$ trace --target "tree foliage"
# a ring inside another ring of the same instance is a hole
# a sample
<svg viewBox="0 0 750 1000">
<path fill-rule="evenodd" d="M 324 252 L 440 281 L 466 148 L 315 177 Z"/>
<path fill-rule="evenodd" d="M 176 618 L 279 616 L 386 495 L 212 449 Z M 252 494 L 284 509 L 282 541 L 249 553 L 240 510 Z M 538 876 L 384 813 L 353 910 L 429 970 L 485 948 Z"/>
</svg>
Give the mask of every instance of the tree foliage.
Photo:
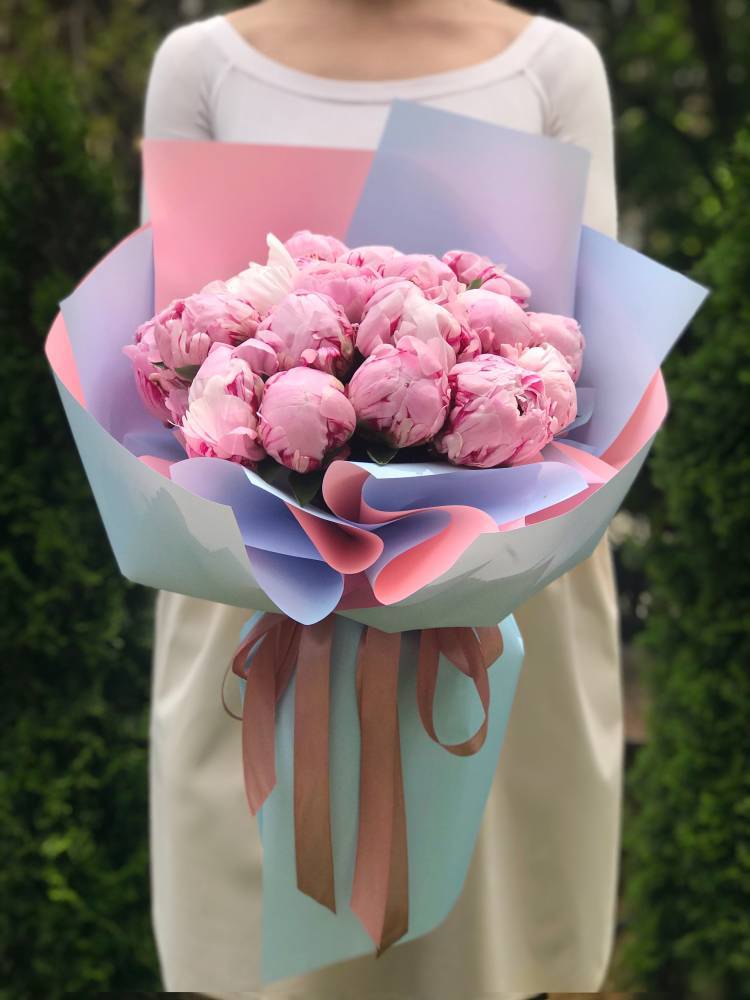
<svg viewBox="0 0 750 1000">
<path fill-rule="evenodd" d="M 716 241 L 695 274 L 714 290 L 710 301 L 695 323 L 689 349 L 669 362 L 672 414 L 656 445 L 652 468 L 659 501 L 652 509 L 652 541 L 648 549 L 647 576 L 653 604 L 644 636 L 649 655 L 647 673 L 651 695 L 651 738 L 638 759 L 630 784 L 636 808 L 628 833 L 627 892 L 632 935 L 622 960 L 625 971 L 640 987 L 680 995 L 703 991 L 732 1000 L 750 996 L 750 564 L 750 411 L 747 406 L 750 373 L 750 127 L 740 133 L 731 165 L 725 173 L 726 207 L 719 218 Z"/>
<path fill-rule="evenodd" d="M 601 48 L 609 74 L 615 112 L 620 238 L 665 264 L 685 272 L 700 259 L 712 239 L 722 202 L 726 153 L 747 106 L 746 94 L 750 56 L 750 4 L 745 0 L 534 0 L 524 6 L 573 23 L 591 35 Z M 628 495 L 626 514 L 615 520 L 616 557 L 623 639 L 627 644 L 641 629 L 650 609 L 650 596 L 643 569 L 643 541 L 648 537 L 650 512 L 656 503 L 648 463 Z M 689 333 L 676 348 L 680 352 L 689 340 Z"/>
<path fill-rule="evenodd" d="M 18 80 L 10 95 L 12 124 L 2 138 L 0 177 L 0 331 L 4 386 L 0 436 L 4 466 L 0 482 L 0 590 L 3 595 L 0 634 L 3 663 L 0 711 L 0 996 L 12 1000 L 156 984 L 147 901 L 145 711 L 148 687 L 149 600 L 146 593 L 120 579 L 66 424 L 43 352 L 43 339 L 59 300 L 124 231 L 109 171 L 91 161 L 84 149 L 85 121 L 61 73 L 41 71 Z"/>
</svg>

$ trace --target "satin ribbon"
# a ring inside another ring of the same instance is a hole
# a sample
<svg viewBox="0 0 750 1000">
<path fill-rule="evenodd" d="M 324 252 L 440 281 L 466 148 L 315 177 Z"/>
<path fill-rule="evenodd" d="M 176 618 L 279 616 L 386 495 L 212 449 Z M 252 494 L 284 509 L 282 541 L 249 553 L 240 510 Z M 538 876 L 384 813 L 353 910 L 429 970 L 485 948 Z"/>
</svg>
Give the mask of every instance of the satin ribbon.
<svg viewBox="0 0 750 1000">
<path fill-rule="evenodd" d="M 330 661 L 335 616 L 305 627 L 280 614 L 265 614 L 238 647 L 231 665 L 233 672 L 246 681 L 242 718 L 243 767 L 246 795 L 254 816 L 275 786 L 275 712 L 296 668 L 294 755 L 294 813 L 297 884 L 300 890 L 335 913 L 335 892 L 330 812 L 329 749 Z M 398 682 L 401 635 L 370 628 L 364 628 L 358 653 L 356 680 L 361 735 L 358 837 L 351 907 L 376 946 L 378 956 L 407 933 L 409 916 L 407 832 L 398 718 Z M 490 693 L 487 670 L 503 653 L 502 637 L 498 628 L 447 628 L 421 631 L 416 680 L 418 711 L 429 738 L 454 755 L 469 756 L 481 750 L 487 734 Z M 474 682 L 484 713 L 482 725 L 469 739 L 456 744 L 442 743 L 434 728 L 434 703 L 441 655 Z"/>
</svg>

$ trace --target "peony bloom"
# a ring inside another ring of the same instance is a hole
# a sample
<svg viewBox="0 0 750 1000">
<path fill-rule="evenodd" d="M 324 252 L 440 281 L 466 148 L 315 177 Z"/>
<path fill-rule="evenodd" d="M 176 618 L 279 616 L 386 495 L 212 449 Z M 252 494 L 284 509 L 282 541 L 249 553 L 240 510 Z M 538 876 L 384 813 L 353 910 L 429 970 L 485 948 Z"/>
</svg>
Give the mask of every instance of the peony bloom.
<svg viewBox="0 0 750 1000">
<path fill-rule="evenodd" d="M 188 407 L 189 385 L 186 383 L 183 384 L 176 384 L 171 387 L 167 395 L 166 401 L 166 405 L 170 415 L 169 424 L 178 429 Z"/>
<path fill-rule="evenodd" d="M 428 346 L 413 337 L 402 337 L 396 346 L 384 344 L 376 348 L 355 373 L 348 386 L 348 396 L 355 409 L 358 425 L 380 436 L 395 449 L 423 444 L 432 439 L 441 428 L 446 418 L 450 397 L 448 378 L 443 367 Z"/>
<path fill-rule="evenodd" d="M 204 287 L 199 294 L 206 299 L 203 307 L 207 312 L 212 306 L 216 313 L 215 322 L 225 328 L 229 335 L 229 343 L 236 345 L 254 336 L 261 319 L 259 311 L 245 299 L 231 292 L 224 281 L 214 281 Z M 219 342 L 227 342 L 215 338 Z"/>
<path fill-rule="evenodd" d="M 164 423 L 171 424 L 179 423 L 187 404 L 187 391 L 189 383 L 174 371 L 164 367 L 154 337 L 154 318 L 137 329 L 135 344 L 125 346 L 122 351 L 131 361 L 138 392 L 147 410 L 157 419 Z"/>
<path fill-rule="evenodd" d="M 458 332 L 452 334 L 449 338 L 450 344 L 454 348 L 457 363 L 472 360 L 482 353 L 482 344 L 478 333 L 470 326 L 468 311 L 461 298 L 461 294 L 450 291 L 442 305 L 458 322 Z"/>
<path fill-rule="evenodd" d="M 355 266 L 342 262 L 311 261 L 303 263 L 294 283 L 294 291 L 316 292 L 330 297 L 343 309 L 350 322 L 356 323 L 360 321 L 365 305 L 379 276 L 372 268 Z"/>
<path fill-rule="evenodd" d="M 270 311 L 257 331 L 257 339 L 271 348 L 277 355 L 280 369 L 285 370 L 297 366 L 307 366 L 339 376 L 348 374 L 353 358 L 353 329 L 342 308 L 329 296 L 314 292 L 297 291 L 289 294 Z"/>
<path fill-rule="evenodd" d="M 532 332 L 532 345 L 547 343 L 556 348 L 565 359 L 569 367 L 571 376 L 576 383 L 579 378 L 582 364 L 585 341 L 579 325 L 575 319 L 560 315 L 533 312 L 528 314 Z"/>
<path fill-rule="evenodd" d="M 251 261 L 247 269 L 228 279 L 224 284 L 228 291 L 250 303 L 262 316 L 292 290 L 295 276 L 299 270 L 294 260 L 287 250 L 273 234 L 268 234 L 267 241 L 269 252 L 266 266 Z"/>
<path fill-rule="evenodd" d="M 188 394 L 188 406 L 181 423 L 182 438 L 189 457 L 216 457 L 252 467 L 265 456 L 259 440 L 257 410 L 263 395 L 263 383 L 258 375 L 226 345 L 215 345 L 195 377 Z"/>
<path fill-rule="evenodd" d="M 469 285 L 476 281 L 481 282 L 481 288 L 511 297 L 521 306 L 527 306 L 531 292 L 526 284 L 506 271 L 502 266 L 494 264 L 489 258 L 468 251 L 454 250 L 444 254 L 442 259 L 453 271 L 460 282 Z"/>
<path fill-rule="evenodd" d="M 404 255 L 394 247 L 385 245 L 369 245 L 354 248 L 339 257 L 339 261 L 357 267 L 369 267 L 380 273 L 383 264 L 393 258 Z"/>
<path fill-rule="evenodd" d="M 163 372 L 150 361 L 148 350 L 139 344 L 123 347 L 123 352 L 131 361 L 137 389 L 143 403 L 150 414 L 163 423 L 168 423 L 172 421 L 172 415 L 167 403 L 169 392 L 169 386 Z"/>
<path fill-rule="evenodd" d="M 461 341 L 461 327 L 459 322 L 446 308 L 424 297 L 423 293 L 410 281 L 388 278 L 377 282 L 364 310 L 356 335 L 356 348 L 365 356 L 369 356 L 380 344 L 397 344 L 403 336 L 413 337 L 431 346 L 446 371 L 455 363 L 456 353 L 453 344 Z"/>
<path fill-rule="evenodd" d="M 480 288 L 464 291 L 457 296 L 457 301 L 465 311 L 466 318 L 465 322 L 478 335 L 483 353 L 499 354 L 504 345 L 523 348 L 529 346 L 532 340 L 532 330 L 528 316 L 519 305 L 507 296 Z"/>
<path fill-rule="evenodd" d="M 541 378 L 502 358 L 492 355 L 482 355 L 475 360 L 456 365 L 448 376 L 454 398 L 444 430 L 435 440 L 436 447 L 452 464 L 481 468 L 489 468 L 508 463 L 525 461 L 538 453 L 551 439 L 547 400 Z"/>
<path fill-rule="evenodd" d="M 248 364 L 252 371 L 259 375 L 273 375 L 279 370 L 279 361 L 275 351 L 265 343 L 255 338 L 250 338 L 234 348 L 232 353 L 234 357 L 240 358 Z"/>
<path fill-rule="evenodd" d="M 235 348 L 222 344 L 216 344 L 212 348 L 208 356 L 197 372 L 189 388 L 188 399 L 190 404 L 205 394 L 218 391 L 219 383 L 222 391 L 238 397 L 253 405 L 257 409 L 262 396 L 263 384 L 259 374 L 252 367 L 241 353 L 245 345 Z"/>
<path fill-rule="evenodd" d="M 290 238 L 285 241 L 284 246 L 291 256 L 298 262 L 305 260 L 315 260 L 333 262 L 348 253 L 348 248 L 343 242 L 332 236 L 314 233 L 308 230 L 301 230 L 294 233 Z"/>
<path fill-rule="evenodd" d="M 346 396 L 344 386 L 332 375 L 315 369 L 299 367 L 280 372 L 267 381 L 259 413 L 261 442 L 267 453 L 282 465 L 299 473 L 313 472 L 320 468 L 329 453 L 338 449 L 351 437 L 357 422 L 354 408 Z"/>
<path fill-rule="evenodd" d="M 155 316 L 151 322 L 155 347 L 161 361 L 168 368 L 176 371 L 181 368 L 201 365 L 207 356 L 213 343 L 237 344 L 254 335 L 258 325 L 258 312 L 245 301 L 227 292 L 204 291 L 183 299 L 177 299 Z"/>
<path fill-rule="evenodd" d="M 449 290 L 458 292 L 460 287 L 456 276 L 449 266 L 437 257 L 429 254 L 402 254 L 385 260 L 378 269 L 384 277 L 393 277 L 408 280 L 417 285 L 429 299 L 443 299 Z"/>
<path fill-rule="evenodd" d="M 549 403 L 550 429 L 553 435 L 559 434 L 575 419 L 577 412 L 577 398 L 575 386 L 571 376 L 569 367 L 565 359 L 556 348 L 548 344 L 528 348 L 518 353 L 514 359 L 521 368 L 537 373 L 542 380 Z"/>
</svg>

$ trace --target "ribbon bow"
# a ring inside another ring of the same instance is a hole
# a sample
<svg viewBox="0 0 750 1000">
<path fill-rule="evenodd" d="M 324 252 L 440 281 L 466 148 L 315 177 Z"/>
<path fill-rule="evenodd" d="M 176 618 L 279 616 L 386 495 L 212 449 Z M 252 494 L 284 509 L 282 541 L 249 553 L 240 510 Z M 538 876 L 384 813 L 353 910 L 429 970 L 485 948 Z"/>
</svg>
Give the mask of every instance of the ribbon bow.
<svg viewBox="0 0 750 1000">
<path fill-rule="evenodd" d="M 295 850 L 298 889 L 331 910 L 336 911 L 330 812 L 329 763 L 329 715 L 330 661 L 335 615 L 305 627 L 281 614 L 266 613 L 239 645 L 230 667 L 246 684 L 242 715 L 242 745 L 245 788 L 250 811 L 255 815 L 275 786 L 275 710 L 296 669 L 294 737 L 294 804 Z M 401 635 L 367 627 L 363 630 L 358 653 L 356 679 L 361 736 L 358 840 L 350 905 L 381 954 L 408 931 L 408 865 L 406 820 L 400 746 L 397 692 Z M 423 727 L 431 739 L 453 755 L 468 756 L 478 752 L 486 739 L 490 694 L 487 670 L 503 653 L 502 633 L 496 628 L 433 628 L 420 633 L 416 686 L 418 709 Z M 479 729 L 468 740 L 450 745 L 439 740 L 434 727 L 434 705 L 440 655 L 474 682 L 485 715 Z"/>
</svg>

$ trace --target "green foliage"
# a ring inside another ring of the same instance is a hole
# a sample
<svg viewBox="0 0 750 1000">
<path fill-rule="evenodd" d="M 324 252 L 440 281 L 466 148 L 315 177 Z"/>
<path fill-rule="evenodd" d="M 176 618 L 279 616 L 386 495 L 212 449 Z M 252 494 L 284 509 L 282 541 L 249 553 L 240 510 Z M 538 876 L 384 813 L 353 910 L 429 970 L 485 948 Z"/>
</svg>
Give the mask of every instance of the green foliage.
<svg viewBox="0 0 750 1000">
<path fill-rule="evenodd" d="M 601 47 L 610 79 L 615 112 L 620 238 L 671 267 L 685 272 L 701 259 L 713 239 L 724 188 L 727 149 L 746 112 L 748 71 L 750 67 L 750 1 L 746 0 L 537 0 L 523 5 L 562 18 L 586 31 Z M 639 631 L 648 614 L 650 596 L 644 575 L 642 538 L 647 535 L 650 512 L 659 502 L 652 490 L 649 464 L 628 494 L 627 509 L 633 516 L 616 549 L 623 640 L 628 643 Z M 675 349 L 680 352 L 687 343 L 686 337 Z"/>
<path fill-rule="evenodd" d="M 57 53 L 74 80 L 76 92 L 86 117 L 86 148 L 91 156 L 109 168 L 116 189 L 123 198 L 135 221 L 140 180 L 139 146 L 145 85 L 151 58 L 161 39 L 181 22 L 211 15 L 228 6 L 211 0 L 57 0 L 0 0 L 0 24 L 12 25 L 12 31 L 6 34 L 0 28 L 0 61 L 11 63 L 23 74 L 33 76 L 40 62 L 47 63 L 51 53 Z M 4 124 L 0 111 L 0 127 Z"/>
<path fill-rule="evenodd" d="M 667 427 L 658 440 L 652 465 L 659 503 L 654 504 L 647 570 L 653 606 L 644 637 L 648 652 L 648 682 L 652 700 L 649 742 L 639 755 L 629 786 L 636 808 L 627 839 L 627 899 L 633 931 L 622 959 L 624 970 L 641 988 L 668 991 L 676 996 L 703 990 L 734 1000 L 750 996 L 750 561 L 750 409 L 750 126 L 740 133 L 732 161 L 723 173 L 726 201 L 715 243 L 696 274 L 714 293 L 695 323 L 689 349 L 668 365 L 672 412 Z"/>
<path fill-rule="evenodd" d="M 0 697 L 0 985 L 0 997 L 14 1000 L 110 990 L 119 987 L 153 987 L 157 980 L 149 923 L 146 840 L 145 715 L 149 681 L 150 595 L 124 582 L 116 570 L 43 353 L 43 339 L 59 301 L 124 231 L 109 172 L 92 162 L 85 153 L 85 122 L 63 74 L 38 68 L 33 78 L 18 79 L 10 95 L 11 127 L 3 134 L 0 165 L 0 331 L 4 389 L 0 430 L 4 467 L 0 482 L 0 590 L 3 596 L 0 635 L 3 663 Z"/>
<path fill-rule="evenodd" d="M 727 148 L 747 108 L 746 90 L 750 60 L 749 0 L 538 0 L 522 5 L 558 16 L 590 33 L 603 52 L 612 87 L 615 116 L 622 235 L 626 242 L 639 244 L 645 252 L 682 271 L 700 259 L 709 245 L 721 204 L 722 172 Z"/>
</svg>

